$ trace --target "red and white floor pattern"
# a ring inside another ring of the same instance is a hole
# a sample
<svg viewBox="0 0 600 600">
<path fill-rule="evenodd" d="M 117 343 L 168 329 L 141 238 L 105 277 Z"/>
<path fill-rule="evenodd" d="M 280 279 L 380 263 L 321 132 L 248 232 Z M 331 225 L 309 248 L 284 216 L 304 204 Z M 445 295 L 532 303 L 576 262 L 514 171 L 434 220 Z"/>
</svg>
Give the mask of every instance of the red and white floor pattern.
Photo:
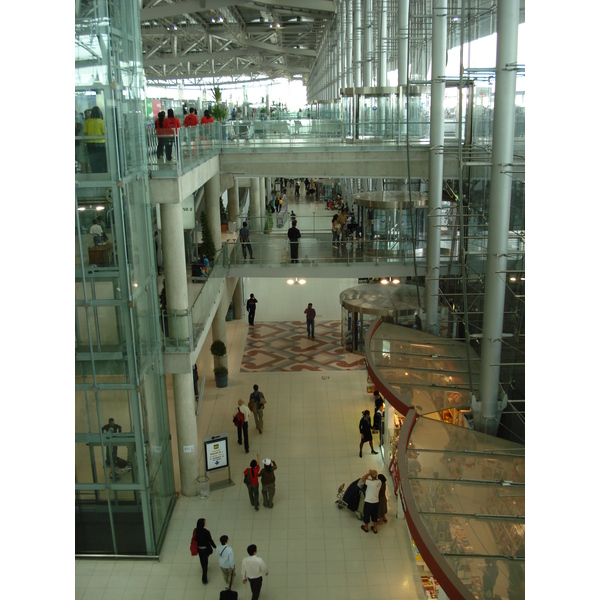
<svg viewBox="0 0 600 600">
<path fill-rule="evenodd" d="M 290 372 L 307 371 L 356 370 L 365 368 L 364 357 L 347 352 L 340 345 L 340 321 L 315 322 L 315 339 L 308 338 L 305 321 L 293 321 L 291 322 L 265 323 L 256 323 L 253 327 L 249 327 L 241 365 L 241 372 L 285 371 Z"/>
</svg>

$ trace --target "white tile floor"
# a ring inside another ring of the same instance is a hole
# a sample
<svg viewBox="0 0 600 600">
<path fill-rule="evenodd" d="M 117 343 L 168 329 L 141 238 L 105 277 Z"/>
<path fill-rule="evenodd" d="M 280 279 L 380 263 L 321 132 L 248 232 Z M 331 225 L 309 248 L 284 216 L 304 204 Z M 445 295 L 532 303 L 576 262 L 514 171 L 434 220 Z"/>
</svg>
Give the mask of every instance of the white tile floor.
<svg viewBox="0 0 600 600">
<path fill-rule="evenodd" d="M 215 541 L 225 532 L 230 538 L 239 572 L 249 543 L 258 545 L 258 554 L 267 562 L 270 572 L 262 587 L 261 600 L 379 599 L 410 600 L 424 598 L 405 520 L 395 518 L 397 504 L 390 484 L 388 523 L 380 526 L 378 535 L 363 532 L 353 512 L 335 507 L 338 485 L 352 482 L 373 467 L 386 473 L 381 455 L 358 456 L 359 437 L 358 427 L 361 411 L 371 407 L 371 397 L 366 392 L 366 371 L 246 374 L 238 372 L 248 325 L 244 320 L 227 323 L 230 374 L 228 388 L 217 389 L 212 378 L 207 378 L 198 425 L 199 439 L 208 434 L 226 432 L 233 437 L 231 447 L 231 473 L 235 486 L 213 491 L 208 499 L 180 497 L 176 504 L 159 561 L 75 560 L 76 598 L 82 600 L 118 599 L 161 600 L 216 599 L 225 585 L 214 553 L 209 562 L 209 584 L 202 585 L 199 561 L 189 553 L 190 538 L 198 517 L 204 517 Z M 317 319 L 339 319 L 338 293 L 356 281 L 318 281 L 282 300 L 274 291 L 280 282 L 273 279 L 247 282 L 260 301 L 256 319 L 272 320 L 302 320 L 305 304 L 311 300 L 317 309 Z M 251 506 L 240 474 L 256 453 L 277 460 L 277 489 L 272 510 L 261 507 L 257 513 Z M 256 382 L 267 398 L 263 436 L 250 426 L 250 455 L 237 445 L 231 419 L 239 396 L 246 400 Z M 233 584 L 241 600 L 250 599 L 251 591 L 238 577 Z M 197 363 L 209 367 L 213 362 L 205 347 Z M 210 480 L 217 481 L 226 475 L 212 474 Z"/>
</svg>

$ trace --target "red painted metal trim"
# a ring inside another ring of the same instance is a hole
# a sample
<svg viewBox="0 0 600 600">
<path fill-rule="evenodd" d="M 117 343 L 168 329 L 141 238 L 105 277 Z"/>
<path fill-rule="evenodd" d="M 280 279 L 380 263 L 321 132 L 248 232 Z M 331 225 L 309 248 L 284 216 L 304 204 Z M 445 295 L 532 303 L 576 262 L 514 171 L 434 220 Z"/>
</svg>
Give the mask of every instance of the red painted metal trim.
<svg viewBox="0 0 600 600">
<path fill-rule="evenodd" d="M 407 524 L 414 540 L 425 562 L 450 600 L 475 600 L 474 596 L 462 582 L 455 571 L 451 568 L 431 537 L 427 528 L 421 518 L 416 501 L 412 492 L 409 480 L 408 464 L 406 459 L 411 433 L 419 417 L 413 408 L 406 415 L 404 423 L 401 429 L 398 444 L 398 465 L 400 476 L 400 485 Z"/>
<path fill-rule="evenodd" d="M 414 540 L 427 565 L 450 600 L 475 600 L 474 596 L 462 582 L 439 550 L 422 520 L 410 485 L 408 469 L 407 454 L 411 433 L 419 417 L 413 406 L 408 406 L 403 403 L 392 388 L 388 387 L 375 365 L 370 348 L 373 336 L 382 323 L 380 318 L 370 326 L 365 339 L 365 358 L 369 375 L 385 399 L 399 412 L 405 416 L 404 424 L 401 429 L 398 444 L 398 464 L 402 504 L 409 529 Z"/>
</svg>

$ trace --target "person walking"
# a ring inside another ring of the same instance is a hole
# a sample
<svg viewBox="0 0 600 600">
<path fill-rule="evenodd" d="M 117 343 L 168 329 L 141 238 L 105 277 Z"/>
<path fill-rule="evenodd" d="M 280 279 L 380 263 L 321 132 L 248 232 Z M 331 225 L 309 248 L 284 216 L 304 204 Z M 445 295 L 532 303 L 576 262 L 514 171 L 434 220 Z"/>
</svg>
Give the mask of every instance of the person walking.
<svg viewBox="0 0 600 600">
<path fill-rule="evenodd" d="M 259 498 L 258 475 L 260 468 L 258 465 L 260 461 L 260 457 L 257 452 L 257 459 L 251 461 L 250 466 L 244 470 L 244 483 L 246 484 L 248 491 L 251 505 L 258 511 L 259 509 Z"/>
<path fill-rule="evenodd" d="M 388 521 L 386 516 L 388 509 L 388 505 L 387 484 L 385 475 L 379 473 L 378 478 L 381 482 L 381 487 L 379 491 L 378 519 L 377 523 L 380 524 Z"/>
<path fill-rule="evenodd" d="M 252 247 L 250 243 L 250 231 L 248 227 L 247 222 L 243 222 L 242 228 L 240 229 L 239 238 L 241 241 L 243 257 L 245 260 L 247 252 L 249 253 L 251 259 L 253 259 Z"/>
<path fill-rule="evenodd" d="M 259 391 L 258 385 L 254 383 L 253 391 L 250 395 L 248 407 L 251 412 L 253 413 L 256 427 L 261 435 L 262 434 L 263 424 L 263 411 L 266 401 L 263 393 Z"/>
<path fill-rule="evenodd" d="M 290 244 L 291 264 L 298 263 L 299 238 L 301 238 L 301 234 L 296 226 L 298 221 L 294 220 L 292 222 L 292 227 L 289 228 L 287 234 Z"/>
<path fill-rule="evenodd" d="M 253 326 L 254 322 L 257 300 L 251 292 L 250 297 L 247 301 L 246 307 L 248 314 L 248 320 L 249 326 Z"/>
<path fill-rule="evenodd" d="M 314 339 L 314 330 L 315 324 L 316 312 L 313 308 L 312 302 L 311 304 L 310 302 L 304 312 L 306 316 L 307 333 L 309 338 L 312 336 L 312 339 Z"/>
<path fill-rule="evenodd" d="M 208 562 L 208 558 L 213 552 L 213 548 L 217 548 L 208 529 L 206 529 L 206 519 L 201 518 L 197 521 L 195 538 L 197 542 L 198 554 L 202 570 L 202 582 L 207 585 L 208 581 L 207 578 Z"/>
<path fill-rule="evenodd" d="M 257 546 L 253 544 L 248 546 L 247 551 L 249 556 L 244 558 L 242 561 L 242 575 L 244 584 L 249 580 L 252 593 L 252 600 L 258 600 L 262 585 L 262 579 L 263 575 L 267 576 L 269 572 L 266 564 L 263 559 L 257 556 Z"/>
<path fill-rule="evenodd" d="M 234 554 L 232 549 L 229 545 L 228 535 L 222 535 L 220 538 L 220 545 L 216 547 L 216 552 L 219 556 L 219 564 L 226 584 L 231 587 L 235 576 L 235 567 Z"/>
<path fill-rule="evenodd" d="M 379 503 L 379 492 L 382 484 L 378 477 L 377 471 L 373 469 L 363 476 L 358 483 L 358 487 L 366 486 L 365 500 L 363 510 L 363 524 L 361 527 L 362 530 L 368 533 L 369 529 L 369 522 L 373 520 L 372 532 L 377 534 L 377 527 Z"/>
<path fill-rule="evenodd" d="M 362 412 L 362 417 L 359 423 L 359 430 L 361 435 L 361 439 L 359 452 L 359 456 L 362 457 L 362 448 L 365 442 L 369 443 L 371 450 L 371 454 L 375 454 L 378 452 L 374 451 L 372 440 L 373 440 L 372 433 L 372 428 L 369 409 Z"/>
<path fill-rule="evenodd" d="M 243 433 L 244 446 L 246 454 L 249 452 L 248 429 L 248 421 L 251 416 L 251 412 L 248 407 L 244 405 L 244 401 L 240 398 L 238 401 L 238 410 L 235 416 L 239 422 L 236 423 L 238 439 L 238 444 L 242 445 L 242 435 Z M 239 418 L 240 412 L 243 418 L 244 419 Z"/>
<path fill-rule="evenodd" d="M 262 487 L 263 505 L 264 507 L 273 508 L 273 500 L 275 492 L 275 483 L 276 479 L 274 473 L 277 468 L 276 462 L 267 458 L 263 460 L 263 467 L 258 475 L 261 479 Z"/>
</svg>

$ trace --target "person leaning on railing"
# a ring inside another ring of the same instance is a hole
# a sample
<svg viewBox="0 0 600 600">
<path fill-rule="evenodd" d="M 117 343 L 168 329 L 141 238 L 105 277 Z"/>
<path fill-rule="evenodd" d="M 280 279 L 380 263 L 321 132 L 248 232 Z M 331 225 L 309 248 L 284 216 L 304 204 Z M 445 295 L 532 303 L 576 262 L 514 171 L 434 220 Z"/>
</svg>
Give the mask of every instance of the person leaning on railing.
<svg viewBox="0 0 600 600">
<path fill-rule="evenodd" d="M 166 129 L 166 133 L 169 137 L 166 138 L 165 144 L 166 158 L 169 163 L 172 159 L 172 155 L 173 139 L 177 144 L 177 139 L 176 137 L 178 129 L 181 128 L 181 123 L 177 117 L 175 117 L 173 109 L 168 109 L 167 113 L 167 117 L 164 121 L 163 124 Z"/>
<path fill-rule="evenodd" d="M 107 165 L 105 147 L 105 140 L 103 136 L 105 135 L 103 118 L 102 113 L 99 107 L 95 106 L 92 109 L 90 118 L 85 121 L 83 128 L 84 135 L 88 137 L 93 137 L 96 139 L 91 139 L 86 142 L 86 146 L 87 150 L 90 167 L 93 173 L 107 173 Z"/>
</svg>

